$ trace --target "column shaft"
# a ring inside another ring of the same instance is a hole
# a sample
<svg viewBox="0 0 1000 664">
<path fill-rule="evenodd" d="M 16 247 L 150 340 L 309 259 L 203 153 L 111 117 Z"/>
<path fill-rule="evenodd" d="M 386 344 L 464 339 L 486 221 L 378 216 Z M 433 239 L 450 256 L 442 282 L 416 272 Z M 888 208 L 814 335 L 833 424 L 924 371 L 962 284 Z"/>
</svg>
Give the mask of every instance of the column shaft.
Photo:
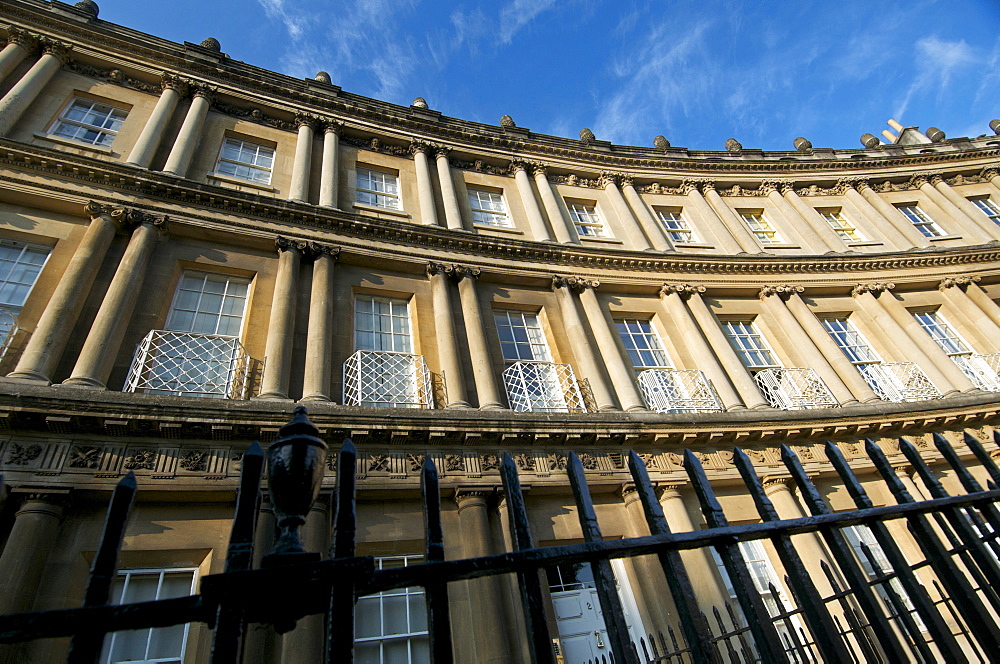
<svg viewBox="0 0 1000 664">
<path fill-rule="evenodd" d="M 833 594 L 833 590 L 820 563 L 825 562 L 835 573 L 838 568 L 830 558 L 824 545 L 817 533 L 811 532 L 793 536 L 794 546 L 818 592 L 823 598 Z M 794 519 L 803 518 L 807 515 L 788 487 L 786 479 L 771 480 L 764 478 L 765 494 L 771 501 L 780 519 Z M 831 604 L 830 609 L 836 614 L 841 614 L 835 604 Z M 846 587 L 844 583 L 840 582 L 841 588 Z"/>
<path fill-rule="evenodd" d="M 486 338 L 485 324 L 475 285 L 476 274 L 467 273 L 459 278 L 458 287 L 466 334 L 478 399 L 479 409 L 491 409 L 504 408 L 504 403 L 493 368 Z"/>
<path fill-rule="evenodd" d="M 893 206 L 880 197 L 867 183 L 863 181 L 856 183 L 859 193 L 874 209 L 878 211 L 882 218 L 887 221 L 909 240 L 912 245 L 918 247 L 931 247 L 931 241 L 921 233 Z"/>
<path fill-rule="evenodd" d="M 982 353 L 995 353 L 1000 352 L 1000 329 L 994 321 L 977 304 L 968 294 L 966 290 L 958 284 L 948 286 L 946 281 L 939 287 L 945 300 L 951 305 L 952 309 L 959 316 L 964 318 L 972 332 L 977 338 L 977 350 Z M 971 283 L 967 286 L 970 291 L 973 284 Z"/>
<path fill-rule="evenodd" d="M 86 211 L 92 216 L 90 224 L 58 284 L 52 294 L 14 370 L 8 377 L 49 382 L 71 335 L 115 234 L 116 224 L 111 215 L 119 216 L 124 212 L 120 209 L 112 211 L 96 204 L 89 204 Z"/>
<path fill-rule="evenodd" d="M 762 295 L 764 305 L 778 325 L 789 337 L 793 343 L 789 350 L 803 365 L 816 371 L 840 405 L 848 405 L 858 401 L 813 342 L 811 338 L 801 326 L 796 318 L 789 310 L 779 295 Z"/>
<path fill-rule="evenodd" d="M 0 53 L 0 82 L 6 79 L 30 53 L 28 46 L 21 40 L 9 41 Z"/>
<path fill-rule="evenodd" d="M 54 543 L 63 514 L 63 507 L 48 496 L 28 496 L 15 514 L 15 520 L 0 558 L 0 615 L 27 611 L 32 608 L 35 595 L 45 569 L 46 561 Z"/>
<path fill-rule="evenodd" d="M 533 171 L 535 182 L 544 206 L 545 211 L 549 218 L 549 222 L 555 236 L 555 240 L 560 243 L 580 243 L 571 221 L 566 217 L 559 206 L 551 185 L 547 178 L 545 166 L 535 166 Z"/>
<path fill-rule="evenodd" d="M 636 250 L 648 250 L 652 248 L 648 239 L 644 234 L 633 213 L 618 187 L 614 177 L 604 177 L 604 188 L 613 209 L 628 237 Z"/>
<path fill-rule="evenodd" d="M 854 205 L 858 212 L 868 223 L 869 228 L 883 236 L 887 242 L 902 248 L 908 248 L 914 245 L 916 238 L 899 228 L 899 223 L 892 223 L 876 208 L 860 193 L 845 181 L 841 181 L 838 185 L 844 196 Z"/>
<path fill-rule="evenodd" d="M 127 164 L 142 168 L 148 168 L 152 162 L 166 129 L 182 95 L 175 85 L 165 81 L 162 92 L 151 114 L 132 149 L 126 162 Z"/>
<path fill-rule="evenodd" d="M 1000 307 L 978 284 L 970 283 L 966 291 L 967 295 L 979 308 L 996 326 L 1000 326 Z"/>
<path fill-rule="evenodd" d="M 687 189 L 687 196 L 692 205 L 697 211 L 699 216 L 704 222 L 715 241 L 716 246 L 726 254 L 737 254 L 743 251 L 742 246 L 736 240 L 732 232 L 709 204 L 695 184 L 689 181 L 684 183 L 683 187 Z"/>
<path fill-rule="evenodd" d="M 930 180 L 933 186 L 966 221 L 967 225 L 978 230 L 987 240 L 1000 240 L 1000 227 L 984 215 L 982 211 L 973 203 L 955 190 L 941 177 L 936 176 Z"/>
<path fill-rule="evenodd" d="M 854 399 L 863 403 L 878 401 L 878 397 L 861 375 L 855 366 L 851 363 L 833 340 L 829 334 L 798 293 L 792 293 L 786 303 L 788 309 L 802 328 L 812 341 L 829 364 L 853 395 Z"/>
<path fill-rule="evenodd" d="M 447 149 L 438 149 L 436 153 L 436 163 L 444 207 L 447 228 L 454 230 L 463 230 L 462 216 L 449 162 Z"/>
<path fill-rule="evenodd" d="M 432 264 L 428 267 L 439 362 L 443 376 L 447 397 L 446 408 L 470 408 L 467 396 L 462 368 L 457 345 L 447 276 L 443 265 Z"/>
<path fill-rule="evenodd" d="M 994 238 L 985 232 L 974 220 L 964 213 L 962 209 L 956 205 L 939 191 L 934 185 L 924 179 L 920 178 L 918 182 L 920 191 L 924 193 L 927 197 L 951 218 L 952 222 L 961 229 L 962 234 L 974 242 L 983 243 L 990 241 Z M 948 185 L 942 182 L 945 187 Z"/>
<path fill-rule="evenodd" d="M 708 308 L 700 294 L 695 292 L 690 294 L 688 305 L 694 318 L 739 394 L 744 404 L 749 408 L 767 407 L 768 403 L 722 331 L 717 320 Z"/>
<path fill-rule="evenodd" d="M 724 369 L 712 351 L 691 315 L 680 292 L 670 289 L 663 292 L 662 300 L 668 318 L 677 326 L 679 333 L 678 338 L 691 355 L 696 369 L 700 369 L 711 383 L 720 399 L 725 410 L 737 410 L 745 408 L 739 396 Z"/>
<path fill-rule="evenodd" d="M 161 231 L 149 219 L 135 229 L 85 341 L 70 377 L 63 384 L 104 389 L 118 355 L 126 329 L 130 321 Z"/>
<path fill-rule="evenodd" d="M 568 338 L 583 375 L 588 381 L 599 411 L 609 411 L 618 410 L 615 400 L 602 372 L 578 311 L 575 300 L 569 286 L 565 285 L 555 287 L 560 303 L 560 310 L 562 314 Z"/>
<path fill-rule="evenodd" d="M 310 173 L 311 168 L 315 121 L 311 118 L 301 117 L 298 121 L 298 129 L 289 194 L 290 201 L 308 202 Z"/>
<path fill-rule="evenodd" d="M 332 370 L 334 298 L 334 268 L 336 257 L 329 252 L 319 252 L 314 261 L 310 297 L 305 368 L 303 382 L 303 400 L 330 401 Z"/>
<path fill-rule="evenodd" d="M 708 616 L 712 615 L 711 608 L 716 606 L 725 615 L 724 603 L 730 600 L 729 594 L 724 585 L 716 563 L 708 548 L 681 551 L 681 557 L 694 587 L 699 605 Z M 681 494 L 676 487 L 668 486 L 661 492 L 660 501 L 668 525 L 674 533 L 689 532 L 697 530 L 684 504 Z"/>
<path fill-rule="evenodd" d="M 208 91 L 199 89 L 195 93 L 187 113 L 164 166 L 164 171 L 185 178 L 196 147 L 201 137 L 201 132 L 211 104 Z"/>
<path fill-rule="evenodd" d="M 260 623 L 252 623 L 247 626 L 244 648 L 243 664 L 280 664 L 283 636 L 276 633 L 272 625 Z M 272 506 L 265 493 L 262 501 L 255 532 L 253 569 L 259 569 L 263 556 L 271 552 L 275 541 L 275 520 Z"/>
<path fill-rule="evenodd" d="M 28 108 L 40 94 L 44 88 L 60 69 L 65 59 L 65 51 L 58 47 L 46 47 L 45 51 L 40 58 L 29 70 L 7 93 L 0 101 L 0 136 L 7 136 Z"/>
<path fill-rule="evenodd" d="M 634 577 L 643 581 L 633 586 L 632 591 L 646 619 L 646 626 L 655 634 L 658 630 L 666 635 L 668 625 L 672 625 L 671 617 L 676 614 L 662 565 L 656 555 L 645 555 L 625 559 L 632 568 Z M 630 485 L 624 491 L 624 507 L 626 518 L 626 537 L 640 537 L 650 535 L 641 502 L 635 489 Z"/>
<path fill-rule="evenodd" d="M 830 249 L 829 245 L 821 238 L 816 229 L 812 227 L 810 220 L 805 218 L 774 188 L 770 188 L 766 197 L 774 204 L 778 211 L 795 233 L 797 233 L 803 244 L 803 248 L 812 253 L 817 254 L 823 253 Z"/>
<path fill-rule="evenodd" d="M 420 222 L 425 225 L 438 225 L 431 175 L 427 155 L 428 147 L 421 144 L 415 144 L 412 149 L 413 153 L 418 193 L 420 216 Z"/>
<path fill-rule="evenodd" d="M 265 349 L 264 370 L 259 398 L 288 399 L 296 294 L 301 255 L 300 250 L 289 243 L 279 240 L 279 261 L 273 296 Z"/>
<path fill-rule="evenodd" d="M 320 182 L 319 205 L 327 207 L 338 208 L 338 162 L 339 140 L 339 128 L 333 124 L 327 124 L 324 136 Z"/>
<path fill-rule="evenodd" d="M 659 251 L 672 251 L 673 247 L 661 225 L 653 216 L 630 179 L 623 181 L 622 191 L 628 204 L 631 208 L 654 248 Z"/>
<path fill-rule="evenodd" d="M 530 229 L 534 240 L 539 241 L 552 241 L 550 237 L 526 172 L 526 165 L 516 162 L 512 166 L 516 183 L 523 206 L 527 215 Z"/>
<path fill-rule="evenodd" d="M 584 312 L 596 339 L 598 348 L 623 410 L 630 411 L 646 411 L 645 405 L 636 385 L 632 370 L 626 364 L 619 349 L 618 343 L 593 288 L 584 288 L 579 296 Z"/>
<path fill-rule="evenodd" d="M 745 223 L 724 201 L 712 185 L 703 184 L 705 199 L 715 212 L 744 253 L 764 253 L 757 240 L 746 227 Z"/>
<path fill-rule="evenodd" d="M 793 186 L 788 186 L 783 189 L 783 198 L 800 217 L 805 220 L 806 224 L 815 230 L 818 237 L 829 250 L 835 252 L 844 252 L 848 250 L 846 242 L 812 206 L 808 204 L 798 195 Z"/>
</svg>

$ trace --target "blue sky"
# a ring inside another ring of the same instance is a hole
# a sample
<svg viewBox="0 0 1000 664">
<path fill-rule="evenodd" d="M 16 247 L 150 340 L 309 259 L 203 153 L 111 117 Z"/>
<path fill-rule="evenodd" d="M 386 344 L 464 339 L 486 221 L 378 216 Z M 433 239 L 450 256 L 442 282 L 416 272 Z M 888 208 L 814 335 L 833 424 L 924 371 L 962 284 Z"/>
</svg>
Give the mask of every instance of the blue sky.
<svg viewBox="0 0 1000 664">
<path fill-rule="evenodd" d="M 796 136 L 805 135 L 817 147 L 854 148 L 865 131 L 878 136 L 891 116 L 905 125 L 938 126 L 950 137 L 989 134 L 988 121 L 1000 115 L 1000 0 L 911 0 L 907 2 L 809 0 L 789 1 L 683 0 L 648 2 L 633 0 L 509 0 L 444 2 L 436 0 L 99 0 L 101 18 L 178 42 L 216 37 L 230 57 L 297 77 L 310 77 L 323 69 L 346 91 L 407 105 L 418 95 L 445 115 L 496 125 L 503 113 L 536 132 L 576 138 L 584 126 L 616 144 L 650 146 L 655 135 L 663 133 L 674 146 L 720 151 L 726 139 L 734 136 L 747 148 L 787 150 Z"/>
</svg>

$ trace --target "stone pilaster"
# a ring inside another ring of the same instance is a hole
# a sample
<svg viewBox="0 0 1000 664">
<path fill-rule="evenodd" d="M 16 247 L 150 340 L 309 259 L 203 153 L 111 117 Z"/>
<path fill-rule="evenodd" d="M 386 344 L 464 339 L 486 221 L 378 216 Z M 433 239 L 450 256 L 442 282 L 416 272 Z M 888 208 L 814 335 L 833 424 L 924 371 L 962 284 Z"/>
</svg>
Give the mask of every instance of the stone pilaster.
<svg viewBox="0 0 1000 664">
<path fill-rule="evenodd" d="M 460 206 L 449 162 L 450 148 L 438 145 L 435 149 L 435 157 L 445 214 L 446 224 L 449 229 L 456 230 L 464 230 Z"/>
<path fill-rule="evenodd" d="M 555 240 L 560 243 L 579 243 L 579 239 L 572 223 L 563 212 L 557 201 L 550 182 L 547 178 L 547 168 L 544 164 L 531 164 L 534 180 L 540 196 L 551 227 L 555 236 Z"/>
<path fill-rule="evenodd" d="M 452 273 L 457 282 L 460 300 L 478 401 L 479 409 L 503 409 L 505 401 L 498 384 L 491 359 L 485 326 L 486 324 L 476 289 L 476 281 L 481 272 L 479 268 L 458 266 Z"/>
<path fill-rule="evenodd" d="M 537 241 L 552 241 L 550 237 L 529 180 L 527 172 L 528 165 L 523 162 L 516 161 L 511 163 L 510 169 L 513 173 L 518 191 L 529 222 L 532 238 Z"/>
<path fill-rule="evenodd" d="M 200 85 L 194 87 L 192 100 L 180 129 L 164 166 L 164 172 L 185 178 L 195 150 L 200 140 L 205 121 L 214 95 L 214 90 Z"/>
<path fill-rule="evenodd" d="M 425 225 L 438 226 L 435 200 L 428 155 L 431 151 L 431 147 L 425 143 L 413 141 L 409 148 L 414 160 L 420 215 L 420 222 Z"/>
<path fill-rule="evenodd" d="M 634 249 L 639 250 L 651 250 L 652 246 L 644 231 L 648 232 L 638 222 L 618 186 L 618 181 L 622 179 L 622 175 L 607 173 L 602 173 L 600 181 L 611 205 Z"/>
<path fill-rule="evenodd" d="M 312 153 L 315 131 L 318 124 L 317 118 L 307 115 L 297 115 L 295 121 L 297 128 L 297 137 L 290 184 L 289 199 L 294 201 L 305 202 L 309 201 L 310 175 L 312 160 Z"/>
<path fill-rule="evenodd" d="M 29 33 L 9 25 L 7 29 L 8 35 L 6 44 L 0 52 L 0 82 L 7 78 L 17 67 L 24 60 L 37 48 L 38 43 L 36 38 Z"/>
<path fill-rule="evenodd" d="M 332 120 L 327 120 L 324 124 L 324 137 L 320 181 L 319 205 L 338 209 L 339 169 L 339 141 L 342 124 Z"/>
<path fill-rule="evenodd" d="M 743 253 L 765 253 L 758 241 L 747 228 L 745 223 L 728 205 L 717 192 L 714 180 L 701 180 L 699 184 L 705 199 L 729 232 L 730 237 L 734 238 Z"/>
<path fill-rule="evenodd" d="M 41 40 L 42 54 L 40 58 L 10 90 L 0 100 L 0 136 L 7 136 L 19 120 L 55 75 L 69 59 L 71 47 L 66 45 L 48 40 Z"/>
</svg>

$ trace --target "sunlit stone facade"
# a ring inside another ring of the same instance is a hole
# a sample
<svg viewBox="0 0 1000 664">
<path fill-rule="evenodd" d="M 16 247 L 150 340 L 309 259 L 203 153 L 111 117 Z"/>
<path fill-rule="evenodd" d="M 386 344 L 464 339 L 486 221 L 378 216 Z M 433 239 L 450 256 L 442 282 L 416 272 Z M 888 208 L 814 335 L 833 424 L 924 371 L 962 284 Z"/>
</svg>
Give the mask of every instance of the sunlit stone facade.
<svg viewBox="0 0 1000 664">
<path fill-rule="evenodd" d="M 0 278 L 0 308 L 8 311 L 0 388 L 1 500 L 0 613 L 79 606 L 110 488 L 129 469 L 139 477 L 139 499 L 125 542 L 122 579 L 187 594 L 200 576 L 221 571 L 242 453 L 253 439 L 267 444 L 301 402 L 332 447 L 349 436 L 358 447 L 359 552 L 395 566 L 418 558 L 422 550 L 418 468 L 432 454 L 444 477 L 446 555 L 455 558 L 505 551 L 511 545 L 498 473 L 499 455 L 510 452 L 520 467 L 535 540 L 544 546 L 581 540 L 564 470 L 568 450 L 581 455 L 608 539 L 648 534 L 622 455 L 631 447 L 646 460 L 671 527 L 680 532 L 704 526 L 679 460 L 687 447 L 702 459 L 734 524 L 758 519 L 731 463 L 733 446 L 748 450 L 783 518 L 805 514 L 777 454 L 782 442 L 799 452 L 820 487 L 834 484 L 820 445 L 836 440 L 884 504 L 892 502 L 865 464 L 859 440 L 909 437 L 937 464 L 929 434 L 991 436 L 1000 408 L 1000 137 L 955 138 L 898 126 L 892 142 L 858 149 L 819 149 L 800 139 L 794 152 L 765 152 L 728 141 L 724 152 L 692 151 L 657 138 L 652 148 L 611 145 L 585 129 L 578 140 L 536 134 L 505 115 L 496 127 L 452 118 L 420 99 L 407 108 L 345 92 L 323 75 L 301 81 L 230 59 L 213 42 L 174 44 L 100 20 L 92 4 L 7 0 L 0 13 Z M 515 587 L 503 579 L 452 584 L 456 662 L 527 662 Z M 426 637 L 420 614 L 400 616 L 388 601 L 359 604 L 359 661 L 419 662 Z M 634 638 L 675 624 L 662 573 L 653 561 L 637 559 L 614 564 Z M 251 630 L 247 662 L 319 662 L 323 622 L 312 618 L 281 638 L 264 628 Z M 552 632 L 568 664 L 601 640 L 576 636 L 565 606 L 590 592 L 576 580 L 549 573 Z M 685 553 L 704 609 L 730 598 L 711 554 Z M 306 526 L 307 545 L 327 552 L 333 470 Z M 210 632 L 197 624 L 165 645 L 186 662 L 206 662 Z M 9 662 L 62 662 L 66 641 L 43 641 L 3 651 Z M 267 551 L 274 521 L 265 506 L 258 529 L 259 555 Z M 823 545 L 802 537 L 816 579 Z M 834 510 L 852 507 L 842 490 L 825 495 Z M 760 550 L 779 580 L 782 566 L 766 543 Z M 902 477 L 920 494 L 901 455 L 892 455 Z"/>
</svg>

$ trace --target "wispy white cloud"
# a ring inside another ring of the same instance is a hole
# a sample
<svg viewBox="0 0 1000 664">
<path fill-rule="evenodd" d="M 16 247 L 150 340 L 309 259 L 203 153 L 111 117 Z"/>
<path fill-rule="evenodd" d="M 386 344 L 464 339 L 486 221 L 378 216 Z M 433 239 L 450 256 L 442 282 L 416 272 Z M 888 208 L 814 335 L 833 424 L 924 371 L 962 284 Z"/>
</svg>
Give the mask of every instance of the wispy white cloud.
<svg viewBox="0 0 1000 664">
<path fill-rule="evenodd" d="M 503 44 L 510 44 L 517 32 L 542 13 L 557 4 L 557 0 L 512 0 L 501 8 L 499 16 L 499 41 Z"/>
<path fill-rule="evenodd" d="M 952 78 L 957 72 L 965 67 L 978 64 L 980 60 L 965 40 L 951 41 L 942 40 L 935 36 L 919 38 L 915 44 L 917 72 L 914 78 L 896 107 L 894 117 L 901 121 L 914 97 L 936 91 L 939 98 L 947 93 Z"/>
<path fill-rule="evenodd" d="M 264 8 L 266 16 L 271 19 L 276 19 L 282 22 L 290 37 L 294 40 L 301 38 L 307 25 L 308 17 L 296 7 L 292 6 L 295 3 L 287 3 L 286 0 L 258 0 L 259 4 Z"/>
</svg>

